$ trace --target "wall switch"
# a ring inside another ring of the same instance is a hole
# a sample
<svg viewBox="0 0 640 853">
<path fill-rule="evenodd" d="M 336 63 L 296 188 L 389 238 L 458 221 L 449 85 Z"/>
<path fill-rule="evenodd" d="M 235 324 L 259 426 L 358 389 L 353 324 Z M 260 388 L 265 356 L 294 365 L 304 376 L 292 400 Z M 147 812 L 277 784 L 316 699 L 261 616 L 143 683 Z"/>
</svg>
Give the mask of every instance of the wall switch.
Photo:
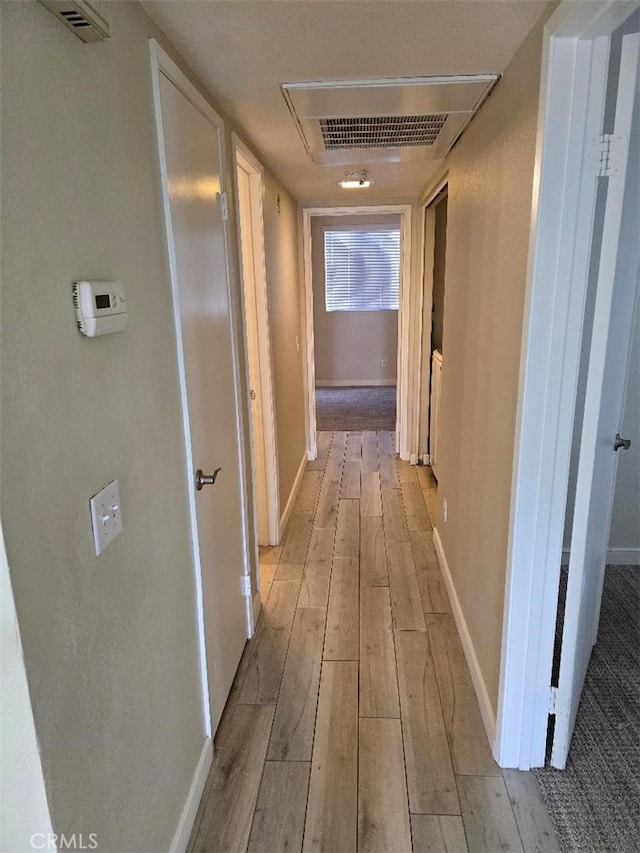
<svg viewBox="0 0 640 853">
<path fill-rule="evenodd" d="M 443 511 L 443 520 L 446 524 L 447 521 L 448 513 L 448 504 L 446 498 L 443 501 L 442 507 Z"/>
<path fill-rule="evenodd" d="M 300 345 L 299 336 L 296 336 L 295 339 L 296 352 L 300 353 Z"/>
<path fill-rule="evenodd" d="M 118 481 L 114 480 L 90 499 L 90 508 L 96 556 L 101 554 L 110 543 L 122 530 L 122 517 Z"/>
<path fill-rule="evenodd" d="M 387 366 L 387 360 L 386 358 L 382 358 L 380 363 L 382 368 L 386 368 Z"/>
</svg>

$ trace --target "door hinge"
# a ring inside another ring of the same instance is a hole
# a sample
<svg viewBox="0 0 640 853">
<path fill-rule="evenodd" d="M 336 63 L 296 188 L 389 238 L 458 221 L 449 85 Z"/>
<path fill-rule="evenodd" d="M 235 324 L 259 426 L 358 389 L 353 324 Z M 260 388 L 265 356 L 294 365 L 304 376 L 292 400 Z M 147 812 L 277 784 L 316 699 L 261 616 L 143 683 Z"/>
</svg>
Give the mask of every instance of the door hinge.
<svg viewBox="0 0 640 853">
<path fill-rule="evenodd" d="M 228 198 L 226 192 L 220 192 L 219 195 L 221 215 L 224 221 L 228 221 Z"/>
<path fill-rule="evenodd" d="M 589 174 L 598 177 L 605 177 L 617 172 L 623 167 L 625 160 L 628 155 L 629 141 L 628 137 L 610 134 L 604 134 L 597 137 L 591 137 L 587 139 L 586 156 Z"/>
<path fill-rule="evenodd" d="M 241 592 L 243 596 L 250 597 L 252 594 L 251 583 L 251 579 L 249 575 L 242 575 L 241 578 Z"/>
<path fill-rule="evenodd" d="M 558 688 L 551 685 L 549 695 L 549 703 L 548 714 L 552 715 L 556 713 L 556 708 Z"/>
</svg>

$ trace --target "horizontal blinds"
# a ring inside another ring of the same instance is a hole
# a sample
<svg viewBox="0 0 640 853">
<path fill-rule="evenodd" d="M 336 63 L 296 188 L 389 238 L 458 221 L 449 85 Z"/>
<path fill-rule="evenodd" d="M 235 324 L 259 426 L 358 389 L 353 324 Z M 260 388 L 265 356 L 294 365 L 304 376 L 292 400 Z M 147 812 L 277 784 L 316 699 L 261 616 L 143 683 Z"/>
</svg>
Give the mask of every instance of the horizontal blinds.
<svg viewBox="0 0 640 853">
<path fill-rule="evenodd" d="M 327 230 L 324 234 L 325 262 L 325 294 L 327 311 L 398 310 L 399 302 L 400 233 L 398 228 L 382 228 L 374 230 Z"/>
</svg>

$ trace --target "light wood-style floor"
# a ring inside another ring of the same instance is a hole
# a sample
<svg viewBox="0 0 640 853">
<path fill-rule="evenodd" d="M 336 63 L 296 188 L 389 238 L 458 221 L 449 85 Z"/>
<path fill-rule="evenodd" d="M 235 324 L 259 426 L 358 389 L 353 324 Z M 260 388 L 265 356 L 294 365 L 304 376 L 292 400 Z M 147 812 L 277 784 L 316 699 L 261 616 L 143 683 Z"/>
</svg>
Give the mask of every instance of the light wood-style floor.
<svg viewBox="0 0 640 853">
<path fill-rule="evenodd" d="M 493 761 L 436 557 L 428 508 L 435 507 L 435 484 L 428 468 L 411 466 L 395 458 L 392 432 L 319 433 L 319 458 L 308 466 L 284 544 L 261 553 L 262 614 L 254 637 L 247 645 L 216 737 L 214 760 L 189 844 L 192 851 L 322 851 L 326 853 L 426 851 L 558 851 L 556 839 L 532 774 L 501 770 Z"/>
</svg>

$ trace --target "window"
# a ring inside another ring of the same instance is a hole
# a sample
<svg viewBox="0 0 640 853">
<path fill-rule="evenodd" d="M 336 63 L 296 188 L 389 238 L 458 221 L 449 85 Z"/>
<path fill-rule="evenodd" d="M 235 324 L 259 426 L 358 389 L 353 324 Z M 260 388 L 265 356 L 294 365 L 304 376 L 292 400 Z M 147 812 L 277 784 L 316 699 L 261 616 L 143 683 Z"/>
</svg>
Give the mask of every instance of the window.
<svg viewBox="0 0 640 853">
<path fill-rule="evenodd" d="M 372 229 L 327 229 L 324 233 L 325 265 L 325 298 L 327 311 L 363 311 L 398 310 L 399 303 L 400 230 L 396 227 Z"/>
</svg>

